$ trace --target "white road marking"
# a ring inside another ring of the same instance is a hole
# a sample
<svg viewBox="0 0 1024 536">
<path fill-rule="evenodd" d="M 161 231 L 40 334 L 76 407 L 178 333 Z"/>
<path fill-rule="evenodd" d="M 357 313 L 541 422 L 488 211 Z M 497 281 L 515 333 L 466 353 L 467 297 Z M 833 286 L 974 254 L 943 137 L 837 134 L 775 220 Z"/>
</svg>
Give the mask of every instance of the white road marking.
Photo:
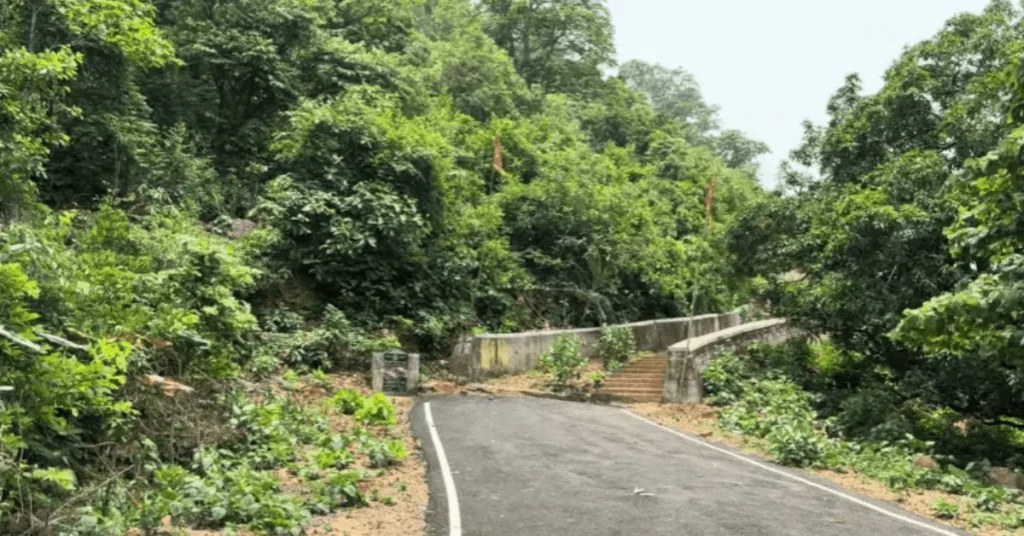
<svg viewBox="0 0 1024 536">
<path fill-rule="evenodd" d="M 424 413 L 430 436 L 436 452 L 441 470 L 444 483 L 446 490 L 446 499 L 448 504 L 449 516 L 449 536 L 461 536 L 462 534 L 460 509 L 452 473 L 433 419 L 430 403 L 424 403 Z"/>
<path fill-rule="evenodd" d="M 911 518 L 893 512 L 847 494 L 771 466 L 692 437 L 626 410 L 622 409 L 626 414 L 639 420 L 645 422 L 693 443 L 729 456 L 773 473 L 834 495 L 887 516 L 933 532 L 945 536 L 961 536 L 957 533 L 951 532 Z"/>
</svg>

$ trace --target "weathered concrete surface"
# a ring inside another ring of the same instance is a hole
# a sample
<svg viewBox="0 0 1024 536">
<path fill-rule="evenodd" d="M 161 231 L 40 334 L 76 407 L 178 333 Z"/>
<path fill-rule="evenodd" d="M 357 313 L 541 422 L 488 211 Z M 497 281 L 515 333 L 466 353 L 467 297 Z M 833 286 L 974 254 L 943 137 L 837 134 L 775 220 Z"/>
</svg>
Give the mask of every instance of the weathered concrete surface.
<svg viewBox="0 0 1024 536">
<path fill-rule="evenodd" d="M 689 340 L 684 340 L 669 347 L 669 366 L 664 378 L 662 403 L 699 403 L 703 401 L 703 373 L 709 363 L 720 351 L 742 348 L 754 343 L 780 343 L 801 336 L 801 332 L 793 327 L 785 319 L 774 319 L 744 324 L 721 330 Z"/>
<path fill-rule="evenodd" d="M 484 334 L 462 339 L 457 345 L 451 359 L 451 370 L 456 374 L 478 380 L 484 377 L 511 374 L 520 374 L 535 368 L 540 357 L 549 350 L 556 339 L 562 335 L 573 335 L 580 341 L 581 353 L 588 358 L 596 357 L 596 348 L 602 328 L 586 328 L 570 330 L 535 331 L 511 334 Z M 741 324 L 742 320 L 737 313 L 698 316 L 692 319 L 680 318 L 641 322 L 621 325 L 633 329 L 638 351 L 663 352 L 672 344 L 687 337 L 689 328 L 692 323 L 694 336 L 698 336 Z"/>
<path fill-rule="evenodd" d="M 406 393 L 414 394 L 419 392 L 420 382 L 420 354 L 406 354 L 407 359 L 406 366 L 402 369 L 387 370 L 385 363 L 385 353 L 377 353 L 372 356 L 371 363 L 371 387 L 374 392 L 382 392 L 384 389 L 385 377 L 390 375 L 396 378 L 404 378 Z"/>
<path fill-rule="evenodd" d="M 490 400 L 477 397 L 429 398 L 435 424 L 449 462 L 461 510 L 463 536 L 809 536 L 936 536 L 940 534 L 890 517 L 834 495 L 695 444 L 639 420 L 614 407 L 520 398 Z M 448 536 L 448 505 L 434 447 L 427 433 L 421 404 L 413 412 L 413 428 L 426 450 L 431 495 L 427 514 L 428 536 Z M 836 490 L 830 483 L 799 472 L 800 477 Z M 887 511 L 901 512 L 890 505 L 860 498 Z M 654 496 L 635 495 L 634 489 L 642 488 Z M 962 534 L 952 528 L 945 534 Z"/>
</svg>

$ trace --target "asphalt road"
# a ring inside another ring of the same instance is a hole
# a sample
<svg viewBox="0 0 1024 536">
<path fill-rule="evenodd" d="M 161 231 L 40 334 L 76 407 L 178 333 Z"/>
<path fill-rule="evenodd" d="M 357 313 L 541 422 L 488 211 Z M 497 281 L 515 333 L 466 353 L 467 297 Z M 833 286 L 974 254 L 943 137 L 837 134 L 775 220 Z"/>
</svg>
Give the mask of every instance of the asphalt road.
<svg viewBox="0 0 1024 536">
<path fill-rule="evenodd" d="M 544 536 L 603 536 L 630 535 L 673 536 L 809 536 L 925 536 L 966 534 L 922 519 L 886 504 L 856 496 L 815 477 L 778 467 L 693 438 L 688 439 L 637 418 L 620 408 L 524 398 L 438 397 L 423 400 L 413 411 L 413 427 L 427 454 L 431 498 L 427 514 L 428 536 Z M 459 530 L 453 531 L 448 498 L 452 486 L 457 497 Z M 431 435 L 424 409 L 428 405 L 441 450 Z M 438 454 L 442 450 L 450 468 L 448 486 Z M 635 494 L 638 487 L 649 494 Z"/>
</svg>

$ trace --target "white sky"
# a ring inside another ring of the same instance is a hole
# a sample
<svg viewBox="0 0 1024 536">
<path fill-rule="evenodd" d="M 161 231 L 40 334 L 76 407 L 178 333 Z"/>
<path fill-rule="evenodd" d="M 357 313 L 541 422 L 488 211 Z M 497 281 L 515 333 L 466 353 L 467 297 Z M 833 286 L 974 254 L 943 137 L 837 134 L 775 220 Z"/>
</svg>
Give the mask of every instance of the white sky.
<svg viewBox="0 0 1024 536">
<path fill-rule="evenodd" d="M 965 11 L 980 12 L 989 2 L 982 0 L 609 0 L 615 26 L 619 61 L 638 59 L 674 68 L 681 67 L 695 75 L 708 102 L 720 105 L 723 127 L 737 129 L 770 145 L 774 153 L 762 159 L 761 181 L 767 186 L 774 185 L 778 165 L 801 140 L 804 118 L 819 124 L 825 122 L 827 101 L 849 73 L 860 73 L 866 92 L 879 90 L 884 72 L 905 47 L 934 35 L 952 15 Z"/>
</svg>

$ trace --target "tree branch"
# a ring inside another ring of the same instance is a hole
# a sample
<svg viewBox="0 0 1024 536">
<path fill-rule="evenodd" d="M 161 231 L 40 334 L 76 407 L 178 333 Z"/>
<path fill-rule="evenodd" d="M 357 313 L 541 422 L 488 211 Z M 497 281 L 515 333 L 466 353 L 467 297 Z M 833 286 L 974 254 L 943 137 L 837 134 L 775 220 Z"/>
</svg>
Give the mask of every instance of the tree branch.
<svg viewBox="0 0 1024 536">
<path fill-rule="evenodd" d="M 37 353 L 45 353 L 43 348 L 30 341 L 27 340 L 6 330 L 3 326 L 0 326 L 0 337 L 6 338 L 14 343 Z"/>
<path fill-rule="evenodd" d="M 71 349 L 81 351 L 88 351 L 89 349 L 87 346 L 81 345 L 60 337 L 43 332 L 42 330 L 36 329 L 35 332 L 38 336 L 51 343 Z"/>
</svg>

